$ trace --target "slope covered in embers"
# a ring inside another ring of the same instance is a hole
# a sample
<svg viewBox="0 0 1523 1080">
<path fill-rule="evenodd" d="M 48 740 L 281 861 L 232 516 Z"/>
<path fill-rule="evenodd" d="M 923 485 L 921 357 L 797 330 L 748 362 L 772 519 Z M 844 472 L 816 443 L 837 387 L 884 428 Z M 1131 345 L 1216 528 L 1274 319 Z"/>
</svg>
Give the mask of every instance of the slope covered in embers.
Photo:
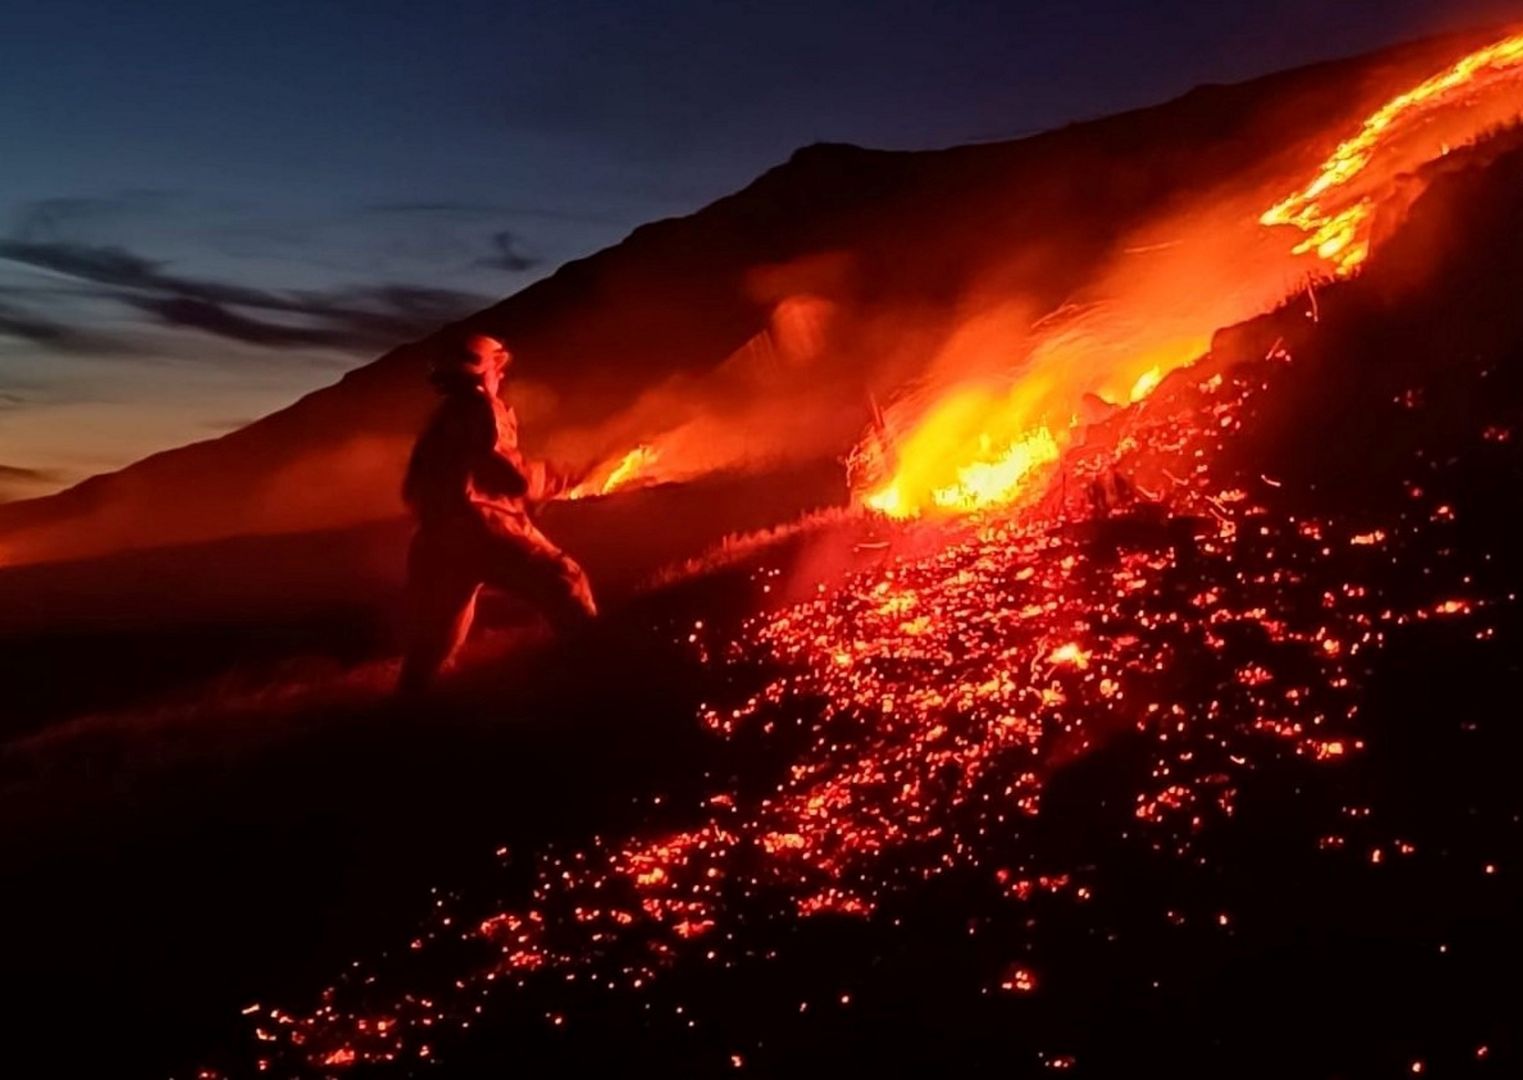
<svg viewBox="0 0 1523 1080">
<path fill-rule="evenodd" d="M 1124 237 L 1152 215 L 1218 186 L 1300 171 L 1317 159 L 1327 141 L 1389 94 L 1483 40 L 1482 35 L 1431 41 L 1228 87 L 1205 87 L 1171 103 L 1014 142 L 923 153 L 885 153 L 840 146 L 811 147 L 742 191 L 688 217 L 644 226 L 616 247 L 580 261 L 465 323 L 506 338 L 521 356 L 520 407 L 534 448 L 583 465 L 696 415 L 704 422 L 687 444 L 718 456 L 688 468 L 832 457 L 849 449 L 869 416 L 868 394 L 892 391 L 917 374 L 959 319 L 959 306 L 974 287 L 1018 299 L 1036 315 L 1050 310 L 1090 281 Z M 0 563 L 34 562 L 236 535 L 310 530 L 395 515 L 395 477 L 430 398 L 420 378 L 438 337 L 400 348 L 277 414 L 221 438 L 156 456 L 53 497 L 0 507 Z"/>
<path fill-rule="evenodd" d="M 1211 353 L 1069 453 L 1045 503 L 1020 516 L 983 519 L 917 555 L 913 529 L 876 565 L 813 597 L 750 617 L 693 593 L 669 663 L 713 670 L 699 715 L 720 740 L 707 784 L 687 783 L 641 826 L 540 854 L 531 890 L 499 899 L 465 890 L 446 896 L 410 948 L 345 975 L 314 1010 L 255 1009 L 248 1067 L 407 1070 L 430 1060 L 451 1076 L 540 1060 L 792 1068 L 814 1065 L 1135 1071 L 1138 1060 L 1198 1075 L 1333 1075 L 1500 1063 L 1517 1050 L 1508 978 L 1519 949 L 1517 726 L 1488 699 L 1514 683 L 1523 567 L 1515 507 L 1523 429 L 1523 152 L 1441 177 L 1364 275 L 1219 336 Z M 757 580 L 775 584 L 786 561 L 779 552 L 759 558 Z"/>
</svg>

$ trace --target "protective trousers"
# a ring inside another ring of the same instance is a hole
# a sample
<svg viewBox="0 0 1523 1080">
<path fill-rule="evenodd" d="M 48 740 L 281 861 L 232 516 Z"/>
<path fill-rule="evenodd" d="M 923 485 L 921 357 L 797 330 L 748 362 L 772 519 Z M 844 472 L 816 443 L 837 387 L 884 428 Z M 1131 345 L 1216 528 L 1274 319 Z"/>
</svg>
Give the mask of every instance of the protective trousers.
<svg viewBox="0 0 1523 1080">
<path fill-rule="evenodd" d="M 587 575 L 580 566 L 521 515 L 486 512 L 459 514 L 421 524 L 409 550 L 406 607 L 408 636 L 400 687 L 404 692 L 424 689 L 464 642 L 474 616 L 477 595 L 483 584 L 502 590 L 533 604 L 559 631 L 578 626 L 597 613 Z"/>
</svg>

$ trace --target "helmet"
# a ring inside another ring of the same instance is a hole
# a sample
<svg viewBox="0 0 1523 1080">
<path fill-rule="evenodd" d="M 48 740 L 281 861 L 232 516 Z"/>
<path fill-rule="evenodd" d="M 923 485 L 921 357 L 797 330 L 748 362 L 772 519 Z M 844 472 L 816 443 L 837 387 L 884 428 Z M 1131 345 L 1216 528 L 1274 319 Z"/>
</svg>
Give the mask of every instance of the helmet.
<svg viewBox="0 0 1523 1080">
<path fill-rule="evenodd" d="M 501 370 L 511 362 L 511 355 L 501 341 L 489 336 L 478 334 L 472 334 L 463 337 L 450 344 L 434 361 L 431 376 L 435 381 L 457 379 L 482 380 L 491 369 Z"/>
</svg>

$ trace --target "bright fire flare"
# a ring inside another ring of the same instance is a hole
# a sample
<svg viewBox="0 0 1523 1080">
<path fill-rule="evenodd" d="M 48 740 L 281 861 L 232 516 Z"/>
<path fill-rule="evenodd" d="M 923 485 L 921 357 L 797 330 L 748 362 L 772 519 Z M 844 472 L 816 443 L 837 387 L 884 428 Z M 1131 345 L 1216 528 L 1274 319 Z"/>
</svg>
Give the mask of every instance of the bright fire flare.
<svg viewBox="0 0 1523 1080">
<path fill-rule="evenodd" d="M 662 456 L 660 451 L 647 444 L 642 444 L 624 454 L 601 481 L 590 479 L 579 484 L 568 493 L 567 498 L 579 499 L 597 495 L 607 495 L 642 480 L 648 480 L 650 472 Z"/>
<path fill-rule="evenodd" d="M 1163 380 L 1163 371 L 1161 365 L 1155 365 L 1137 378 L 1129 393 L 1129 403 L 1135 403 L 1141 401 L 1151 394 Z"/>
<path fill-rule="evenodd" d="M 656 463 L 660 456 L 659 451 L 648 445 L 640 445 L 626 454 L 604 482 L 601 489 L 601 494 L 608 494 L 627 485 L 643 474 Z"/>
<path fill-rule="evenodd" d="M 959 469 L 957 483 L 934 490 L 932 500 L 939 507 L 966 511 L 1009 502 L 1022 490 L 1031 474 L 1041 466 L 1057 461 L 1059 454 L 1059 447 L 1050 430 L 1044 426 L 1016 440 L 996 460 L 975 462 Z"/>
</svg>

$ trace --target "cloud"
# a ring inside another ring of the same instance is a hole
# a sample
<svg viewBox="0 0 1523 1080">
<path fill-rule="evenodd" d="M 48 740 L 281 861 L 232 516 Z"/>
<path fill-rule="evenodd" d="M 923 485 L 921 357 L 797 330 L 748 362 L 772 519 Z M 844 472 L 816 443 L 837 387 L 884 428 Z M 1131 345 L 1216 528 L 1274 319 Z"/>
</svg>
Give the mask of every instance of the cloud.
<svg viewBox="0 0 1523 1080">
<path fill-rule="evenodd" d="M 29 497 L 47 493 L 44 489 L 56 487 L 65 481 L 65 477 L 60 474 L 47 470 L 0 464 L 0 502 Z"/>
<path fill-rule="evenodd" d="M 500 230 L 492 238 L 492 244 L 495 250 L 493 254 L 478 261 L 478 265 L 491 268 L 503 269 L 512 272 L 525 272 L 541 264 L 539 259 L 520 250 L 520 238 L 510 230 Z"/>
<path fill-rule="evenodd" d="M 56 474 L 49 471 L 23 467 L 0 464 L 0 482 L 45 483 L 53 483 L 57 478 Z"/>
<path fill-rule="evenodd" d="M 206 300 L 211 302 L 237 304 L 259 307 L 278 307 L 282 302 L 277 295 L 266 291 L 222 282 L 186 278 L 166 273 L 163 262 L 147 259 L 117 246 L 96 246 L 64 241 L 38 241 L 0 240 L 0 259 L 51 272 L 82 282 L 121 289 L 154 291 Z"/>
<path fill-rule="evenodd" d="M 0 338 L 13 338 L 57 352 L 77 353 L 117 351 L 120 345 L 107 339 L 81 331 L 67 323 L 52 319 L 4 300 L 0 298 Z M 0 406 L 19 404 L 21 400 L 7 394 L 0 394 Z"/>
<path fill-rule="evenodd" d="M 344 299 L 361 306 L 378 305 L 399 313 L 404 317 L 437 319 L 457 310 L 461 302 L 484 303 L 484 299 L 451 290 L 428 287 L 391 284 L 340 290 L 323 294 L 306 294 Z"/>
<path fill-rule="evenodd" d="M 163 325 L 200 331 L 239 342 L 269 347 L 303 346 L 327 348 L 343 348 L 356 343 L 334 330 L 317 327 L 290 326 L 241 315 L 228 306 L 190 296 L 145 296 L 124 298 L 127 303 L 153 316 Z"/>
<path fill-rule="evenodd" d="M 33 200 L 23 204 L 17 215 L 12 235 L 18 240 L 35 241 L 55 241 L 65 239 L 81 227 L 95 233 L 120 223 L 163 214 L 182 199 L 179 195 L 168 191 L 142 189 L 124 191 L 109 197 L 56 197 Z"/>
<path fill-rule="evenodd" d="M 371 213 L 408 215 L 415 214 L 440 215 L 472 217 L 492 215 L 498 211 L 490 204 L 453 201 L 415 201 L 413 202 L 393 202 L 372 204 L 364 209 Z"/>
<path fill-rule="evenodd" d="M 153 317 L 160 325 L 193 330 L 234 341 L 266 347 L 319 347 L 364 354 L 427 334 L 488 304 L 487 298 L 451 290 L 396 284 L 324 290 L 273 291 L 170 273 L 163 262 L 152 260 L 117 246 L 92 246 L 71 241 L 0 240 L 0 259 L 49 272 L 91 287 L 93 297 L 114 300 Z M 82 347 L 64 326 L 13 309 L 0 309 L 0 331 L 54 349 Z"/>
<path fill-rule="evenodd" d="M 256 421 L 257 417 L 240 417 L 236 418 L 217 418 L 204 421 L 200 424 L 203 429 L 219 432 L 229 432 L 241 429 Z"/>
<path fill-rule="evenodd" d="M 345 340 L 369 341 L 372 347 L 393 345 L 423 336 L 487 306 L 491 301 L 481 296 L 447 289 L 399 284 L 385 284 L 321 291 L 306 291 L 287 294 L 268 310 L 314 320 L 331 328 Z"/>
<path fill-rule="evenodd" d="M 625 216 L 605 211 L 569 210 L 555 207 L 450 201 L 377 202 L 364 207 L 366 213 L 383 215 L 441 217 L 464 221 L 502 220 L 508 218 L 529 218 L 553 221 L 595 224 L 627 224 Z"/>
<path fill-rule="evenodd" d="M 147 285 L 162 280 L 159 269 L 162 264 L 145 259 L 117 247 L 94 247 L 68 242 L 48 241 L 0 240 L 0 258 L 91 282 L 128 286 Z"/>
</svg>

